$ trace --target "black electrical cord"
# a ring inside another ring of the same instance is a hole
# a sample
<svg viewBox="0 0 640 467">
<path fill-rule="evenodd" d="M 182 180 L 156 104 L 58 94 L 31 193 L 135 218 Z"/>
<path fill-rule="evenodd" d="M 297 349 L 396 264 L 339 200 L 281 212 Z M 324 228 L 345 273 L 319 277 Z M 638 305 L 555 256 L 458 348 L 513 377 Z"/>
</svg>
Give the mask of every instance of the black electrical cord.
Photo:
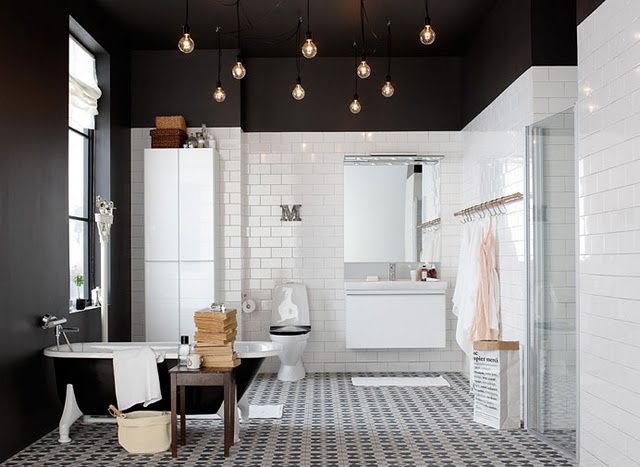
<svg viewBox="0 0 640 467">
<path fill-rule="evenodd" d="M 307 0 L 307 23 L 306 38 L 311 38 L 310 21 L 310 0 Z"/>
<path fill-rule="evenodd" d="M 391 22 L 392 21 L 388 20 L 387 25 L 387 55 L 388 59 L 387 76 L 387 81 L 391 81 Z"/>
<path fill-rule="evenodd" d="M 358 58 L 357 48 L 357 44 L 354 40 L 353 46 L 354 50 L 354 100 L 358 100 L 358 78 L 357 74 Z"/>
<path fill-rule="evenodd" d="M 217 83 L 216 87 L 221 87 L 221 57 L 222 53 L 221 42 L 221 26 L 217 26 L 216 29 L 218 45 L 218 62 Z"/>
<path fill-rule="evenodd" d="M 430 25 L 431 23 L 429 12 L 428 4 L 428 0 L 425 0 L 425 25 Z"/>
<path fill-rule="evenodd" d="M 240 19 L 240 0 L 236 0 L 236 9 L 237 31 L 237 49 L 238 47 L 237 60 L 239 62 L 241 62 L 241 40 Z"/>
<path fill-rule="evenodd" d="M 189 20 L 189 0 L 185 0 L 185 23 L 183 27 L 183 33 L 186 34 L 190 33 Z"/>
<path fill-rule="evenodd" d="M 364 24 L 364 0 L 360 0 L 360 17 L 361 29 L 362 51 L 362 60 L 364 61 L 366 58 L 366 46 Z"/>
<path fill-rule="evenodd" d="M 298 51 L 300 40 L 300 27 L 303 20 L 300 16 L 297 23 L 296 32 L 296 41 L 294 50 L 295 50 L 296 63 L 297 75 L 297 81 L 296 79 L 297 84 L 301 84 L 301 77 L 300 54 Z"/>
</svg>

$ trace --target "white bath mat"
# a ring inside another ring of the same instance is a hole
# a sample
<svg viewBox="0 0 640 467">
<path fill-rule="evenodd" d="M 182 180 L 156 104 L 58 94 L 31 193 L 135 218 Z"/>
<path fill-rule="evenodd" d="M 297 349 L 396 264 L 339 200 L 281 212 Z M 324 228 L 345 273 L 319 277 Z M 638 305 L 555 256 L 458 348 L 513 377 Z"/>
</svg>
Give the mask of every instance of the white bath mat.
<svg viewBox="0 0 640 467">
<path fill-rule="evenodd" d="M 450 387 L 450 384 L 441 376 L 436 377 L 353 377 L 351 378 L 353 386 L 382 387 L 390 386 L 407 387 Z"/>
<path fill-rule="evenodd" d="M 283 404 L 267 405 L 255 405 L 251 404 L 249 408 L 249 419 L 278 419 L 282 418 L 283 412 Z"/>
</svg>

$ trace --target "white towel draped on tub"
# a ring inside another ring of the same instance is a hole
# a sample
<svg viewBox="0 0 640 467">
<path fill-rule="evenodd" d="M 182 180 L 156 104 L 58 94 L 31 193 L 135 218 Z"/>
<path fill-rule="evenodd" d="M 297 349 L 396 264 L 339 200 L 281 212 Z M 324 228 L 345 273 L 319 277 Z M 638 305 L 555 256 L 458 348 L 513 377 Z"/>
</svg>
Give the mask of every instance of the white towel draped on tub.
<svg viewBox="0 0 640 467">
<path fill-rule="evenodd" d="M 145 407 L 162 399 L 157 366 L 157 357 L 154 351 L 149 347 L 113 350 L 113 359 L 114 379 L 117 402 L 119 410 L 125 410 L 141 402 Z"/>
</svg>

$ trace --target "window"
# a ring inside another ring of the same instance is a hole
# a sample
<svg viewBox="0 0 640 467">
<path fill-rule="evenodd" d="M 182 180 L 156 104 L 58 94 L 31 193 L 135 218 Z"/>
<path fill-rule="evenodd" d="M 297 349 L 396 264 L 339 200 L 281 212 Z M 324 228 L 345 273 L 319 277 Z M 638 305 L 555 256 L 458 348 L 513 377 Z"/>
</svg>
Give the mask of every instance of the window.
<svg viewBox="0 0 640 467">
<path fill-rule="evenodd" d="M 70 36 L 69 41 L 69 110 L 68 151 L 68 201 L 69 235 L 70 296 L 72 307 L 75 307 L 75 298 L 89 298 L 89 290 L 94 286 L 94 231 L 92 218 L 94 193 L 93 188 L 94 138 L 94 118 L 97 113 L 97 101 L 101 93 L 97 85 L 94 56 Z"/>
</svg>

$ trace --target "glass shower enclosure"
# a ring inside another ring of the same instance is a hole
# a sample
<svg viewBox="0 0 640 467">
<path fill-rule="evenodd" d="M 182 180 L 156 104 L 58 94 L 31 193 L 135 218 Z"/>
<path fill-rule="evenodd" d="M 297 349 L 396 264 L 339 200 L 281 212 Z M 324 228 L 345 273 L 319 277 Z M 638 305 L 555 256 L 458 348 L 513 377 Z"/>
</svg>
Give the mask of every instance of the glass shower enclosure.
<svg viewBox="0 0 640 467">
<path fill-rule="evenodd" d="M 576 188 L 575 181 L 574 112 L 571 108 L 527 127 L 527 194 L 526 198 L 527 228 L 527 325 L 526 426 L 528 430 L 571 455 L 576 456 L 577 397 L 576 308 L 576 227 L 575 210 Z"/>
</svg>

